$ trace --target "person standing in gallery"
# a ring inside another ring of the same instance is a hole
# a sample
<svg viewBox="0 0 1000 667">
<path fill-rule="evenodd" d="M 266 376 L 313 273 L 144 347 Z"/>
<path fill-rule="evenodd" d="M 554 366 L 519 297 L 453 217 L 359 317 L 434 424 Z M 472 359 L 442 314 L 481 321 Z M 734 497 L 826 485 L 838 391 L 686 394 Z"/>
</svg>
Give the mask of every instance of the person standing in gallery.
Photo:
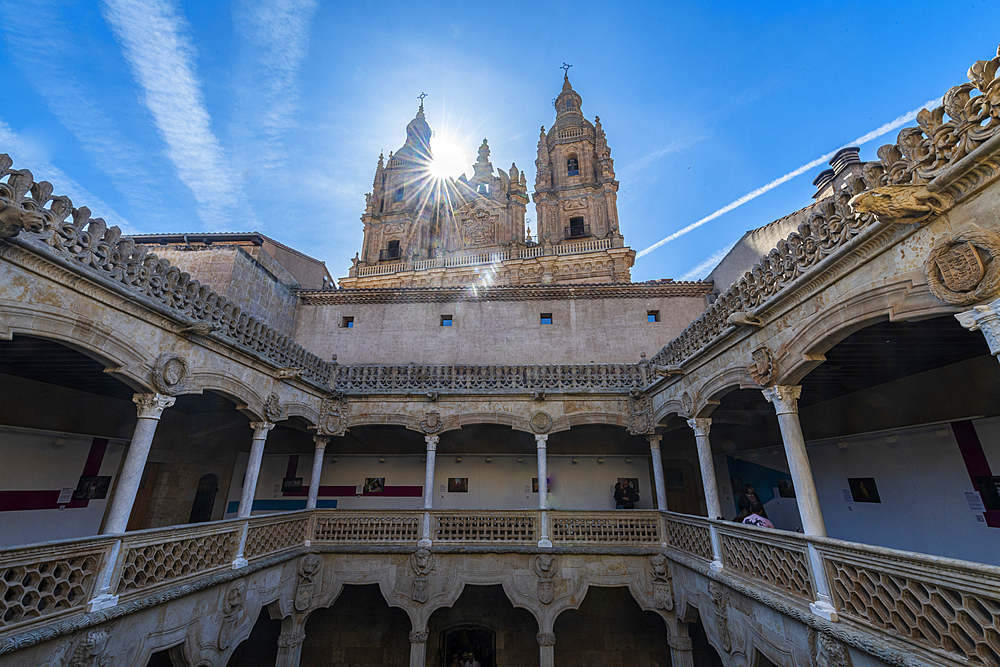
<svg viewBox="0 0 1000 667">
<path fill-rule="evenodd" d="M 760 516 L 767 518 L 767 514 L 763 507 L 763 504 L 755 492 L 752 484 L 746 484 L 744 488 L 744 492 L 738 500 L 738 507 L 741 512 L 744 510 L 752 510 L 755 506 L 759 506 L 760 512 Z"/>
<path fill-rule="evenodd" d="M 636 503 L 639 499 L 638 493 L 628 478 L 623 478 L 615 485 L 615 490 L 614 497 L 616 505 L 616 509 L 634 509 Z"/>
</svg>

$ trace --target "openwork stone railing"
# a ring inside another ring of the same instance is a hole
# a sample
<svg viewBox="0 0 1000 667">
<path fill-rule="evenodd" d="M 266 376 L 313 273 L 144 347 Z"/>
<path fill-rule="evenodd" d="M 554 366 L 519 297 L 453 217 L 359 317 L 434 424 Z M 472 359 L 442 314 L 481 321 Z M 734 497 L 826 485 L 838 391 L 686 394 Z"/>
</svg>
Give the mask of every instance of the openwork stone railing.
<svg viewBox="0 0 1000 667">
<path fill-rule="evenodd" d="M 422 512 L 410 511 L 315 511 L 314 528 L 311 533 L 313 543 L 345 543 L 414 544 L 421 538 Z"/>
<path fill-rule="evenodd" d="M 943 105 L 931 111 L 923 110 L 917 116 L 917 127 L 903 128 L 895 144 L 882 146 L 878 151 L 879 161 L 866 163 L 859 178 L 847 188 L 821 201 L 808 219 L 740 279 L 726 290 L 708 309 L 654 356 L 654 364 L 678 365 L 731 327 L 727 320 L 732 313 L 753 311 L 824 259 L 835 253 L 876 220 L 870 213 L 854 215 L 847 203 L 857 193 L 883 186 L 917 186 L 926 184 L 1000 132 L 1000 80 L 996 76 L 1000 61 L 999 57 L 975 63 L 968 71 L 969 82 L 951 88 L 943 97 Z"/>
<path fill-rule="evenodd" d="M 806 541 L 802 535 L 783 531 L 768 531 L 765 536 L 751 528 L 738 524 L 727 524 L 719 523 L 718 529 L 722 551 L 724 567 L 733 569 L 749 577 L 757 579 L 796 596 L 812 601 L 814 592 L 809 570 Z"/>
<path fill-rule="evenodd" d="M 665 516 L 665 522 L 667 541 L 673 548 L 706 561 L 712 561 L 712 551 L 710 529 L 706 519 L 668 512 Z"/>
<path fill-rule="evenodd" d="M 433 541 L 444 543 L 483 544 L 513 544 L 533 546 L 537 544 L 539 532 L 539 518 L 536 513 L 520 511 L 458 511 L 454 512 L 432 512 Z"/>
<path fill-rule="evenodd" d="M 577 512 L 552 512 L 550 518 L 550 539 L 556 545 L 580 544 L 629 545 L 661 545 L 663 533 L 659 513 L 616 512 L 612 513 Z"/>
<path fill-rule="evenodd" d="M 182 319 L 210 323 L 216 333 L 282 367 L 301 369 L 303 377 L 324 385 L 329 381 L 331 365 L 249 314 L 238 304 L 212 291 L 164 259 L 160 259 L 113 226 L 109 228 L 103 219 L 90 217 L 90 210 L 85 206 L 77 208 L 67 196 L 52 196 L 52 185 L 46 181 L 36 182 L 28 169 L 13 170 L 11 157 L 0 153 L 0 239 L 16 235 L 39 242 L 53 254 L 82 268 L 97 272 L 102 276 L 160 304 Z"/>
<path fill-rule="evenodd" d="M 486 366 L 440 365 L 378 366 L 374 365 L 339 366 L 333 384 L 335 389 L 348 393 L 387 393 L 415 391 L 469 391 L 482 390 L 492 392 L 550 390 L 586 390 L 620 392 L 629 390 L 633 385 L 644 386 L 649 371 L 640 364 L 592 364 L 588 365 L 492 365 Z"/>
<path fill-rule="evenodd" d="M 486 253 L 467 253 L 444 256 L 439 258 L 415 260 L 410 263 L 403 261 L 376 264 L 369 266 L 359 266 L 354 270 L 357 277 L 388 275 L 406 271 L 422 271 L 438 268 L 448 268 L 496 264 L 512 259 L 528 259 L 546 256 L 572 255 L 609 249 L 613 246 L 611 239 L 590 239 L 578 242 L 520 247 L 513 251 L 508 250 Z"/>
</svg>

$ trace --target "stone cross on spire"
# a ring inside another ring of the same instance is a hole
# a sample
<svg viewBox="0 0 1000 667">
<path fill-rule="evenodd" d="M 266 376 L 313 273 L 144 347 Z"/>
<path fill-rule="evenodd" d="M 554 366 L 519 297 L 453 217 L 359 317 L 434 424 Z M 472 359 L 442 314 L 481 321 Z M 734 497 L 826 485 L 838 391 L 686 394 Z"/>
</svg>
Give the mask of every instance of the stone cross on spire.
<svg viewBox="0 0 1000 667">
<path fill-rule="evenodd" d="M 419 95 L 418 94 L 418 99 L 420 99 L 420 107 L 422 110 L 423 106 L 423 99 L 429 95 L 423 92 Z"/>
<path fill-rule="evenodd" d="M 568 80 L 568 71 L 573 65 L 564 62 L 562 66 L 559 68 L 564 70 L 564 78 Z"/>
</svg>

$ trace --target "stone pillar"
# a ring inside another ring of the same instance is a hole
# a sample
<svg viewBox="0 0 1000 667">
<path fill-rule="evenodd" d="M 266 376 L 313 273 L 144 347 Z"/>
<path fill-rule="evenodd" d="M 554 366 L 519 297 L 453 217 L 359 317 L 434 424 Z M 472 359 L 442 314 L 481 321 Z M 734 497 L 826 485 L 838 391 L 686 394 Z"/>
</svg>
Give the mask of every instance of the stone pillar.
<svg viewBox="0 0 1000 667">
<path fill-rule="evenodd" d="M 428 633 L 426 629 L 424 630 L 412 630 L 409 634 L 411 649 L 409 667 L 426 667 L 426 644 L 428 637 Z"/>
<path fill-rule="evenodd" d="M 238 518 L 248 518 L 251 513 L 254 496 L 265 444 L 268 432 L 275 426 L 273 422 L 254 422 L 250 424 L 254 432 L 250 454 L 244 479 L 241 498 L 238 510 Z"/>
<path fill-rule="evenodd" d="M 797 410 L 797 401 L 801 393 L 801 386 L 779 386 L 764 389 L 763 394 L 767 401 L 773 404 L 777 415 L 787 461 L 794 486 L 803 531 L 807 536 L 826 537 L 826 531 Z M 837 615 L 831 603 L 826 575 L 820 556 L 810 542 L 808 551 L 818 600 L 810 605 L 811 610 L 818 615 L 832 621 L 837 621 Z"/>
<path fill-rule="evenodd" d="M 688 424 L 693 430 L 695 435 L 706 502 L 707 512 L 710 520 L 721 518 L 722 513 L 718 495 L 717 481 L 709 436 L 711 424 L 711 418 L 693 418 L 688 420 Z M 722 569 L 721 549 L 718 535 L 715 525 L 710 522 L 710 531 L 713 555 L 712 569 L 718 571 Z"/>
<path fill-rule="evenodd" d="M 661 435 L 648 435 L 647 438 L 650 444 L 655 490 L 658 510 L 664 511 L 668 509 L 667 505 L 662 460 L 660 448 Z"/>
<path fill-rule="evenodd" d="M 954 315 L 962 326 L 972 331 L 981 331 L 987 342 L 992 355 L 1000 360 L 1000 321 L 1000 298 L 985 305 L 975 306 L 971 310 Z"/>
<path fill-rule="evenodd" d="M 426 451 L 425 479 L 424 488 L 424 513 L 421 538 L 418 542 L 418 546 L 422 548 L 428 548 L 433 544 L 430 536 L 431 528 L 431 518 L 430 511 L 433 507 L 436 457 L 436 447 L 439 441 L 439 436 L 433 435 L 425 435 Z"/>
<path fill-rule="evenodd" d="M 157 425 L 164 409 L 173 405 L 176 398 L 154 393 L 152 394 L 134 394 L 133 400 L 137 406 L 137 421 L 126 458 L 119 477 L 114 495 L 111 500 L 108 516 L 103 532 L 105 534 L 115 534 L 125 532 Z"/>
<path fill-rule="evenodd" d="M 302 645 L 305 639 L 304 628 L 298 627 L 294 632 L 288 633 L 282 632 L 279 636 L 277 644 L 278 648 L 277 658 L 275 663 L 276 667 L 298 667 L 300 659 Z"/>
<path fill-rule="evenodd" d="M 555 667 L 554 657 L 555 634 L 551 632 L 541 632 L 537 634 L 536 639 L 539 645 L 540 667 Z"/>
<path fill-rule="evenodd" d="M 671 654 L 671 663 L 672 667 L 694 667 L 693 652 L 693 647 L 691 638 L 686 636 L 672 636 L 667 639 Z"/>
<path fill-rule="evenodd" d="M 331 439 L 330 436 L 316 435 L 313 439 L 315 443 L 314 458 L 311 475 L 306 508 L 313 509 L 317 508 L 318 495 L 325 453 L 325 449 Z"/>
<path fill-rule="evenodd" d="M 540 535 L 538 546 L 545 548 L 552 547 L 552 543 L 549 538 L 548 533 L 547 500 L 547 434 L 535 434 L 537 453 L 537 466 L 538 482 L 539 508 L 542 512 Z"/>
</svg>

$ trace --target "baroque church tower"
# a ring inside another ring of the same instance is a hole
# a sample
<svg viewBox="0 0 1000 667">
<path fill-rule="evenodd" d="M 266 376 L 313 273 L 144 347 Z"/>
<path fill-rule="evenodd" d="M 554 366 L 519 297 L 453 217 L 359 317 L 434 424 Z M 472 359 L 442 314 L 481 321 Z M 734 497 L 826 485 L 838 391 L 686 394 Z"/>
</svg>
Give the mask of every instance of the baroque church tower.
<svg viewBox="0 0 1000 667">
<path fill-rule="evenodd" d="M 617 192 L 619 184 L 616 180 L 609 146 L 599 117 L 592 124 L 582 113 L 582 98 L 572 87 L 566 73 L 561 94 L 555 99 L 556 119 L 547 134 L 542 126 L 538 144 L 537 173 L 533 197 L 537 211 L 539 240 L 550 242 L 591 238 L 610 239 L 613 247 L 623 247 L 623 238 L 619 231 L 617 208 Z"/>
</svg>

